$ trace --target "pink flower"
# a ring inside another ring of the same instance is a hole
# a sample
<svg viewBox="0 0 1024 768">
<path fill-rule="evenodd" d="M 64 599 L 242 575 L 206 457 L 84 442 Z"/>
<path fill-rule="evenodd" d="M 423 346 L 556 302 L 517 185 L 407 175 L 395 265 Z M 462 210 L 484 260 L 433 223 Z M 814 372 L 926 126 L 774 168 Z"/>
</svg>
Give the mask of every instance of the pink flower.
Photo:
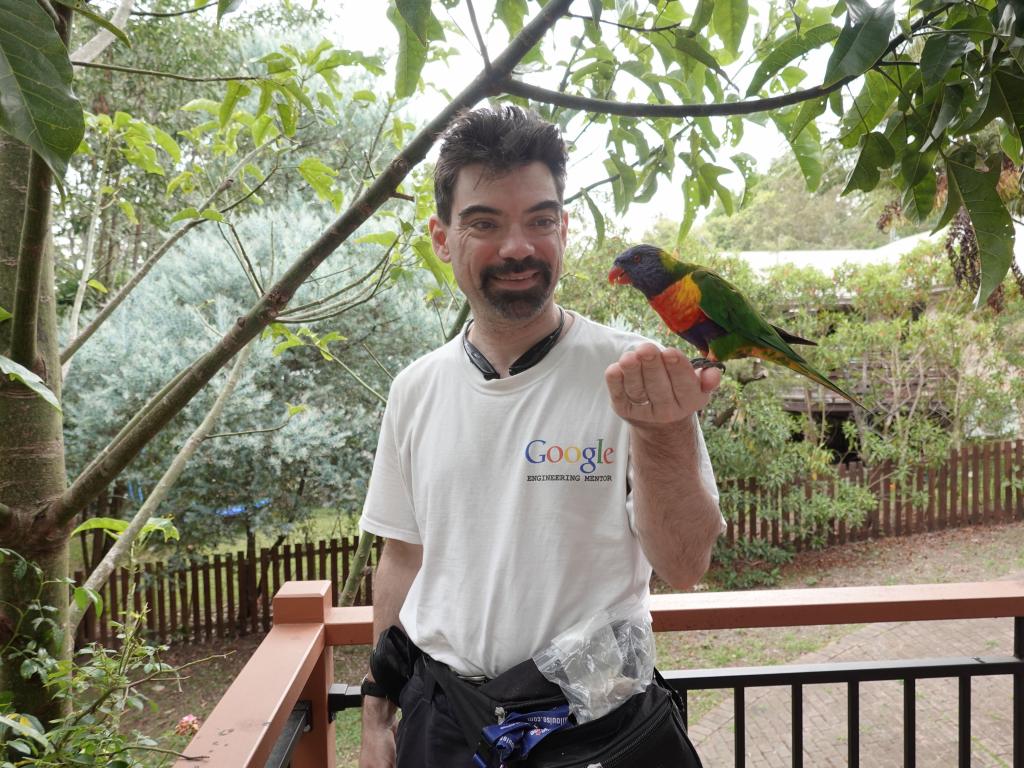
<svg viewBox="0 0 1024 768">
<path fill-rule="evenodd" d="M 189 735 L 197 733 L 199 731 L 201 724 L 200 720 L 194 715 L 189 714 L 181 718 L 175 728 L 175 733 L 179 735 Z"/>
</svg>

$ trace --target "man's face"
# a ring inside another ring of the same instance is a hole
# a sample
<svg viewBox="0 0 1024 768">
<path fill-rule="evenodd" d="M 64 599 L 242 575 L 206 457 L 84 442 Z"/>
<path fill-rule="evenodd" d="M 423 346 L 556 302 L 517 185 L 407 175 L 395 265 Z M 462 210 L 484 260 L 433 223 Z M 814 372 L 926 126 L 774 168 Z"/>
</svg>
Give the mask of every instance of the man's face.
<svg viewBox="0 0 1024 768">
<path fill-rule="evenodd" d="M 551 173 L 543 163 L 535 162 L 512 170 L 499 177 L 490 176 L 481 165 L 468 166 L 460 172 L 454 190 L 451 223 L 446 225 L 435 215 L 429 224 L 434 250 L 441 259 L 452 264 L 457 282 L 468 298 L 476 316 L 486 315 L 499 320 L 527 320 L 537 317 L 550 302 L 561 271 L 567 232 L 567 215 L 562 209 Z"/>
</svg>

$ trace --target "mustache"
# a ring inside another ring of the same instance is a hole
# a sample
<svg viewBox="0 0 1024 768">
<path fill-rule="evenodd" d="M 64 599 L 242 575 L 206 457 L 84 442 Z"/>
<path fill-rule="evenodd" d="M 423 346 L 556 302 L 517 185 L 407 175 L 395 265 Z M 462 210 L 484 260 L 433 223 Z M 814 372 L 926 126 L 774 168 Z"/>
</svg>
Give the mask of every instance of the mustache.
<svg viewBox="0 0 1024 768">
<path fill-rule="evenodd" d="M 494 278 L 531 271 L 536 271 L 542 274 L 545 278 L 550 279 L 551 269 L 547 263 L 532 256 L 528 256 L 520 260 L 509 261 L 503 264 L 488 266 L 481 271 L 481 279 L 484 284 Z"/>
</svg>

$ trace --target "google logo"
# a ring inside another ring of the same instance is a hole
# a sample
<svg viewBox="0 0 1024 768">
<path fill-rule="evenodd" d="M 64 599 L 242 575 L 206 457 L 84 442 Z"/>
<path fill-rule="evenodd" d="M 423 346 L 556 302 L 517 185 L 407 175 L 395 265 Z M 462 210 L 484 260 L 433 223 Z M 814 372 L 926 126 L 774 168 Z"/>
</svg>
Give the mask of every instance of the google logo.
<svg viewBox="0 0 1024 768">
<path fill-rule="evenodd" d="M 539 439 L 531 440 L 525 447 L 525 459 L 532 464 L 557 463 L 579 464 L 579 469 L 582 473 L 587 474 L 593 473 L 599 464 L 613 464 L 612 454 L 616 450 L 612 447 L 604 447 L 602 438 L 597 440 L 596 445 L 587 446 L 582 448 L 575 445 L 563 446 L 556 444 L 550 444 L 545 440 Z"/>
</svg>

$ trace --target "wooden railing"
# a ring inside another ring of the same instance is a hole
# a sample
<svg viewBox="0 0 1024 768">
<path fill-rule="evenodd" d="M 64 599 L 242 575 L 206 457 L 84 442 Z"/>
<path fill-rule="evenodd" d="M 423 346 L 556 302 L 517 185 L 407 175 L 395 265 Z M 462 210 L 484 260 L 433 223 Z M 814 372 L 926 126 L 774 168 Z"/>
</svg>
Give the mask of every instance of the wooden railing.
<svg viewBox="0 0 1024 768">
<path fill-rule="evenodd" d="M 175 766 L 187 768 L 198 758 L 206 765 L 264 768 L 298 703 L 306 701 L 307 723 L 293 732 L 300 735 L 289 758 L 294 768 L 332 768 L 336 765 L 334 725 L 327 711 L 333 671 L 331 647 L 372 643 L 372 607 L 332 608 L 329 581 L 286 582 L 274 598 L 274 627 L 219 702 Z M 995 581 L 991 582 L 658 595 L 651 598 L 655 631 L 792 626 L 1005 617 L 1024 617 L 1024 581 Z M 1002 673 L 1013 675 L 1015 695 L 1013 705 L 1014 767 L 1024 765 L 1024 660 L 1024 619 L 1017 618 L 1014 656 L 1003 659 Z M 690 685 L 695 677 L 714 675 L 714 669 L 685 672 L 684 690 L 720 685 Z M 350 687 L 346 689 L 350 702 L 358 703 Z M 914 669 L 914 659 L 898 662 Z M 838 665 L 815 665 L 825 671 Z M 902 677 L 915 679 L 912 671 Z"/>
</svg>

